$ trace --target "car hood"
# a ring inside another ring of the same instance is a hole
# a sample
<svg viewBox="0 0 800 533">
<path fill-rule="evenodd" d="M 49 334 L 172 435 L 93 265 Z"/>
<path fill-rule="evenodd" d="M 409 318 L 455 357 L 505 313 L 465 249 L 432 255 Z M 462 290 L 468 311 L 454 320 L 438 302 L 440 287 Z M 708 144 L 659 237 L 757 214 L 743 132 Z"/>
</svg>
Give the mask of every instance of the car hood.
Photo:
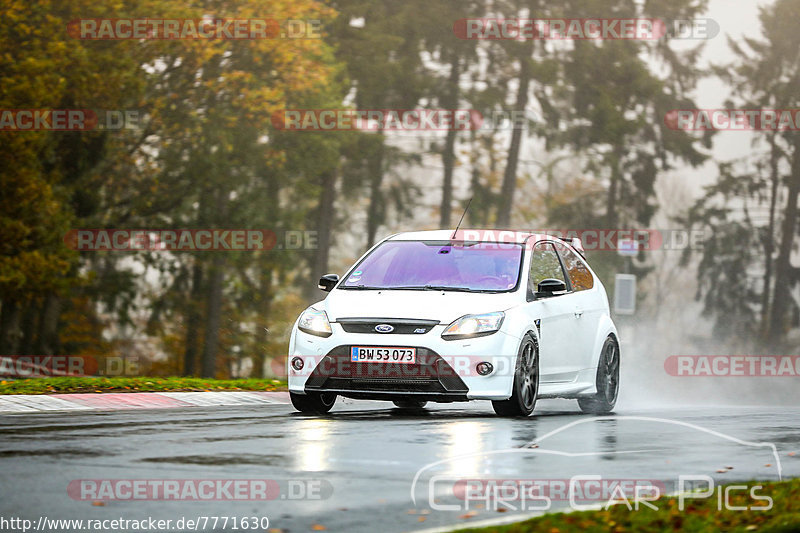
<svg viewBox="0 0 800 533">
<path fill-rule="evenodd" d="M 518 293 L 471 293 L 439 291 L 370 290 L 366 291 L 350 290 L 333 290 L 324 301 L 314 305 L 316 309 L 324 309 L 330 321 L 335 321 L 344 318 L 398 318 L 436 320 L 442 323 L 447 324 L 464 315 L 503 311 L 517 304 Z"/>
</svg>

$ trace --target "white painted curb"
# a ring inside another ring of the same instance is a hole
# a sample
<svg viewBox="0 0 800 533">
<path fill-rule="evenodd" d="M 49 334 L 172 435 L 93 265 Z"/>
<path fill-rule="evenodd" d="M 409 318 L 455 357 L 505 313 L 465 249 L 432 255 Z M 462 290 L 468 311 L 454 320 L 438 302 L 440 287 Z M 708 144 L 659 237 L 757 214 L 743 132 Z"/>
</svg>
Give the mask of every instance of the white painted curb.
<svg viewBox="0 0 800 533">
<path fill-rule="evenodd" d="M 35 395 L 0 395 L 0 414 L 25 414 L 64 411 L 96 411 L 142 409 L 157 409 L 191 407 L 231 406 L 275 404 L 289 404 L 288 392 L 248 391 L 226 391 L 224 392 L 148 392 L 126 393 L 94 393 Z"/>
</svg>

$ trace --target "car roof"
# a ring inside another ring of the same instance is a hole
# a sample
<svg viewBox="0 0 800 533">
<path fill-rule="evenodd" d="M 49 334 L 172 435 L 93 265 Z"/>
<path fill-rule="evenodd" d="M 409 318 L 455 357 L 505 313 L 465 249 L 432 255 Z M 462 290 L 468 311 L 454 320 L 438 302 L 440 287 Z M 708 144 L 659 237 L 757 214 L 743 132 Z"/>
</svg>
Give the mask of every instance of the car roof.
<svg viewBox="0 0 800 533">
<path fill-rule="evenodd" d="M 534 242 L 541 240 L 556 240 L 556 237 L 546 235 L 514 230 L 482 229 L 458 229 L 456 234 L 456 230 L 435 230 L 404 232 L 393 235 L 387 239 L 392 241 L 425 240 L 443 241 L 456 240 L 487 242 L 514 243 L 522 244 L 532 238 Z M 455 232 L 455 240 L 453 238 Z"/>
</svg>

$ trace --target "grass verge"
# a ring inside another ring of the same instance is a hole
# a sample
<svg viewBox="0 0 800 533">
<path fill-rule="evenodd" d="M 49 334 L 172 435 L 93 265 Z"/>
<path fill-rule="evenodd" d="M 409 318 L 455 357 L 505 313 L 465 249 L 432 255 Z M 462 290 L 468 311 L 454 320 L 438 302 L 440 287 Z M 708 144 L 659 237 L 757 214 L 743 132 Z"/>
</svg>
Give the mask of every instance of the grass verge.
<svg viewBox="0 0 800 533">
<path fill-rule="evenodd" d="M 0 394 L 25 394 L 82 393 L 168 391 L 219 391 L 223 390 L 250 391 L 269 391 L 286 390 L 286 380 L 270 379 L 250 379 L 224 380 L 197 378 L 175 377 L 54 377 L 52 378 L 38 378 L 9 381 L 0 381 Z"/>
<path fill-rule="evenodd" d="M 773 501 L 773 509 L 766 511 L 750 510 L 746 511 L 718 510 L 717 493 L 707 499 L 687 499 L 683 511 L 679 511 L 679 504 L 677 498 L 662 498 L 654 503 L 658 510 L 640 507 L 638 511 L 629 509 L 624 505 L 615 505 L 606 510 L 551 514 L 508 525 L 483 528 L 459 529 L 457 533 L 531 533 L 535 532 L 558 533 L 585 532 L 658 532 L 671 531 L 694 532 L 750 532 L 781 533 L 800 532 L 800 478 L 782 482 L 747 482 L 748 487 L 763 485 L 756 492 L 756 496 L 770 496 Z M 768 502 L 753 500 L 748 491 L 732 492 L 729 500 L 733 506 L 764 507 Z"/>
</svg>

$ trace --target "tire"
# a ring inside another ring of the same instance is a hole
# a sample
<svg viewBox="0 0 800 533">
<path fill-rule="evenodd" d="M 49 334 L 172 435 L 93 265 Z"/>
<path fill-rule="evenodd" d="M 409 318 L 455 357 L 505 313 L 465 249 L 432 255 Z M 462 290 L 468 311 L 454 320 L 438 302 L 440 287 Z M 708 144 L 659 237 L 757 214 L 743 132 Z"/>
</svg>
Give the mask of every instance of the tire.
<svg viewBox="0 0 800 533">
<path fill-rule="evenodd" d="M 331 410 L 338 396 L 332 393 L 315 393 L 301 394 L 290 392 L 290 398 L 293 405 L 298 411 L 305 413 L 325 414 Z"/>
<path fill-rule="evenodd" d="M 395 406 L 401 409 L 407 410 L 411 410 L 422 409 L 427 405 L 427 401 L 401 400 L 393 401 Z"/>
<path fill-rule="evenodd" d="M 582 412 L 594 414 L 607 414 L 613 411 L 618 397 L 619 389 L 620 353 L 618 343 L 613 337 L 609 336 L 603 346 L 598 366 L 596 381 L 597 393 L 590 397 L 577 399 Z"/>
<path fill-rule="evenodd" d="M 497 415 L 511 417 L 527 417 L 534 411 L 539 389 L 539 358 L 538 345 L 530 334 L 526 334 L 519 348 L 515 371 L 512 395 L 508 400 L 492 401 L 493 409 Z"/>
</svg>

